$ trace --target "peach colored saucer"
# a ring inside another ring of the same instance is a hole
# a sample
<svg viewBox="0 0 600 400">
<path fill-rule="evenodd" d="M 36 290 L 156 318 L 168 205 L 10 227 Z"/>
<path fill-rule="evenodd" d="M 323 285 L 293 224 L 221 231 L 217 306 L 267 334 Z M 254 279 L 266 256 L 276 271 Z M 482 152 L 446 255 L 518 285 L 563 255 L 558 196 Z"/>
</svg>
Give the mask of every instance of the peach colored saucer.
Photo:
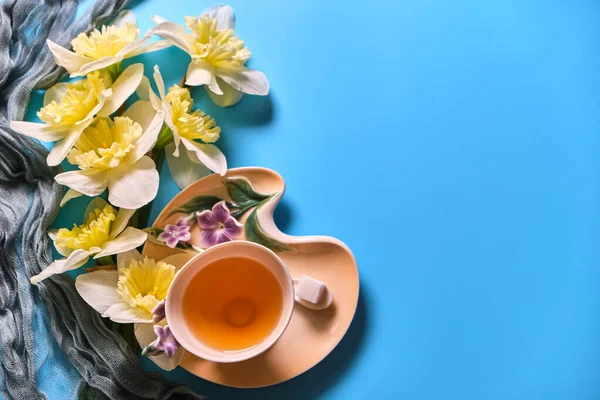
<svg viewBox="0 0 600 400">
<path fill-rule="evenodd" d="M 350 326 L 356 309 L 359 293 L 359 280 L 356 262 L 349 248 L 342 242 L 334 238 L 322 236 L 293 237 L 280 232 L 273 221 L 273 212 L 284 193 L 285 185 L 281 176 L 270 169 L 250 167 L 229 170 L 226 176 L 210 175 L 192 184 L 173 199 L 159 215 L 152 228 L 148 229 L 151 240 L 147 241 L 143 254 L 158 260 L 170 257 L 167 261 L 179 268 L 198 253 L 194 249 L 200 246 L 200 232 L 196 225 L 192 230 L 192 238 L 188 244 L 182 244 L 180 249 L 172 249 L 156 240 L 159 232 L 168 224 L 174 224 L 182 217 L 193 216 L 195 212 L 210 208 L 217 200 L 226 200 L 232 213 L 245 227 L 243 240 L 251 240 L 270 248 L 277 253 L 295 277 L 305 274 L 325 282 L 333 294 L 333 304 L 326 310 L 316 312 L 296 303 L 290 324 L 282 336 L 270 350 L 252 359 L 237 363 L 221 364 L 201 359 L 187 352 L 180 366 L 203 379 L 227 386 L 243 388 L 258 388 L 277 384 L 295 377 L 313 367 L 329 354 L 340 341 Z"/>
</svg>

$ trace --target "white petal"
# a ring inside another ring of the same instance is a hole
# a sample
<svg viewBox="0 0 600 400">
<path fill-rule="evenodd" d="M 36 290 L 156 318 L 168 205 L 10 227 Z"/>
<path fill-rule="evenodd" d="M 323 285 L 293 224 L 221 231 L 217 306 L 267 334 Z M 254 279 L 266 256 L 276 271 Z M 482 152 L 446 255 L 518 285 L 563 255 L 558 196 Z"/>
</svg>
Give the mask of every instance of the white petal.
<svg viewBox="0 0 600 400">
<path fill-rule="evenodd" d="M 152 322 L 153 317 L 152 313 L 147 312 L 142 309 L 137 307 L 133 308 L 125 303 L 117 303 L 108 308 L 102 316 L 110 318 L 113 321 L 119 323 L 147 323 Z"/>
<path fill-rule="evenodd" d="M 134 14 L 131 10 L 123 10 L 114 18 L 111 24 L 112 25 L 118 27 L 120 27 L 128 23 L 132 23 L 136 24 L 136 18 Z"/>
<path fill-rule="evenodd" d="M 140 124 L 143 130 L 147 130 L 154 118 L 157 112 L 152 106 L 148 100 L 139 100 L 129 106 L 123 114 L 124 117 L 127 117 Z"/>
<path fill-rule="evenodd" d="M 74 251 L 71 249 L 59 246 L 56 243 L 56 239 L 58 232 L 58 230 L 49 230 L 47 233 L 50 238 L 53 242 L 53 244 L 58 253 L 64 257 L 67 257 Z"/>
<path fill-rule="evenodd" d="M 94 256 L 94 260 L 105 256 L 112 255 L 137 248 L 144 243 L 147 237 L 146 233 L 138 229 L 130 227 L 127 227 L 118 237 L 103 244 L 101 251 Z"/>
<path fill-rule="evenodd" d="M 132 260 L 141 261 L 144 259 L 143 257 L 137 249 L 133 249 L 128 251 L 117 254 L 117 264 L 118 268 L 122 268 L 128 266 Z"/>
<path fill-rule="evenodd" d="M 113 92 L 111 88 L 109 88 L 102 91 L 101 94 L 100 99 L 98 103 L 86 116 L 83 120 L 79 121 L 74 124 L 76 126 L 85 125 L 86 128 L 89 125 L 104 106 L 108 98 L 113 97 Z"/>
<path fill-rule="evenodd" d="M 211 170 L 223 176 L 227 170 L 227 164 L 225 156 L 223 154 L 215 145 L 198 143 L 184 138 L 181 138 L 182 141 L 186 148 L 192 152 L 196 156 L 199 161 Z"/>
<path fill-rule="evenodd" d="M 106 271 L 100 270 L 79 275 L 76 279 L 75 284 L 76 289 L 82 298 L 93 308 L 99 313 L 102 314 L 111 306 L 122 301 L 117 292 L 118 272 L 117 270 Z"/>
<path fill-rule="evenodd" d="M 62 162 L 77 140 L 80 136 L 82 132 L 93 120 L 92 118 L 86 120 L 79 124 L 74 125 L 66 136 L 55 144 L 49 153 L 47 157 L 47 162 L 49 166 L 54 166 L 58 165 Z"/>
<path fill-rule="evenodd" d="M 139 86 L 136 89 L 136 94 L 139 98 L 140 100 L 144 101 L 148 101 L 149 99 L 149 94 L 148 94 L 151 89 L 149 79 L 145 76 L 143 76 Z"/>
<path fill-rule="evenodd" d="M 108 187 L 109 191 L 109 202 L 116 206 L 131 209 L 135 209 L 139 208 L 153 200 L 157 193 L 159 182 L 159 174 L 152 159 L 147 156 L 144 156 L 133 164 L 123 164 L 111 171 L 110 174 Z"/>
<path fill-rule="evenodd" d="M 58 253 L 64 257 L 69 257 L 67 256 L 73 252 L 73 250 L 71 249 L 65 248 L 57 245 L 56 243 L 56 239 L 58 234 L 58 230 L 50 230 L 46 232 L 50 238 L 53 242 L 53 244 Z"/>
<path fill-rule="evenodd" d="M 39 274 L 31 277 L 30 281 L 34 284 L 43 280 L 52 275 L 61 273 L 81 267 L 88 259 L 92 252 L 100 249 L 96 247 L 88 251 L 79 249 L 74 251 L 66 258 L 55 261 L 48 266 Z"/>
<path fill-rule="evenodd" d="M 168 20 L 158 15 L 154 15 L 150 17 L 157 25 L 162 23 L 165 22 L 169 22 Z"/>
<path fill-rule="evenodd" d="M 217 5 L 212 7 L 205 11 L 212 18 L 217 19 L 217 30 L 235 29 L 234 18 L 234 13 L 233 8 L 227 5 Z"/>
<path fill-rule="evenodd" d="M 59 82 L 51 87 L 51 88 L 47 90 L 44 96 L 43 105 L 45 106 L 53 101 L 60 103 L 63 97 L 67 93 L 68 84 L 64 82 Z"/>
<path fill-rule="evenodd" d="M 269 83 L 264 73 L 256 70 L 246 70 L 236 73 L 221 70 L 217 71 L 217 75 L 234 88 L 247 94 L 262 95 L 267 95 L 269 91 Z"/>
<path fill-rule="evenodd" d="M 153 76 L 159 92 L 160 99 L 164 100 L 165 96 L 165 86 L 163 78 L 160 72 L 158 65 L 154 65 L 154 71 Z"/>
<path fill-rule="evenodd" d="M 109 235 L 110 240 L 116 237 L 126 228 L 129 221 L 135 211 L 134 209 L 120 208 L 117 214 L 115 221 L 112 223 Z"/>
<path fill-rule="evenodd" d="M 107 170 L 91 168 L 93 169 L 68 171 L 55 176 L 55 179 L 59 184 L 64 185 L 79 192 L 91 197 L 101 194 L 107 187 L 109 183 L 107 177 Z"/>
<path fill-rule="evenodd" d="M 156 110 L 162 110 L 162 102 L 158 96 L 154 92 L 150 85 L 150 82 L 148 78 L 144 76 L 140 84 L 136 90 L 136 93 L 141 100 L 146 101 L 150 101 L 152 107 Z"/>
<path fill-rule="evenodd" d="M 140 50 L 145 46 L 145 44 L 152 36 L 151 30 L 148 30 L 144 36 L 133 42 L 123 47 L 116 55 L 122 58 L 127 58 L 135 56 L 144 53 Z"/>
<path fill-rule="evenodd" d="M 134 150 L 126 157 L 133 162 L 137 161 L 154 147 L 163 124 L 164 119 L 162 110 L 157 112 L 148 101 L 138 101 L 131 106 L 123 115 L 126 116 L 139 123 L 143 129 L 143 133 L 141 137 L 136 140 Z"/>
<path fill-rule="evenodd" d="M 200 61 L 190 62 L 186 75 L 186 85 L 195 86 L 208 85 L 211 91 L 217 94 L 223 94 L 217 82 L 215 74 L 214 67 L 204 60 L 198 60 Z"/>
<path fill-rule="evenodd" d="M 177 128 L 173 123 L 171 114 L 169 108 L 166 104 L 163 103 L 162 108 L 164 115 L 164 122 L 171 131 L 172 132 L 175 146 L 175 149 L 173 154 L 177 157 L 179 154 L 179 146 L 181 139 L 181 137 Z"/>
<path fill-rule="evenodd" d="M 180 346 L 171 359 L 164 354 L 156 356 L 152 356 L 148 357 L 162 369 L 168 371 L 172 370 L 178 366 L 181 362 L 186 351 Z M 146 347 L 156 339 L 156 335 L 154 331 L 153 324 L 136 324 L 134 327 L 134 331 L 136 338 L 142 349 Z"/>
<path fill-rule="evenodd" d="M 52 241 L 55 241 L 57 236 L 58 232 L 57 230 L 49 230 L 47 233 L 49 237 Z"/>
<path fill-rule="evenodd" d="M 10 127 L 17 132 L 26 136 L 31 137 L 46 142 L 52 142 L 60 140 L 66 137 L 69 131 L 65 129 L 57 129 L 47 124 L 27 122 L 23 121 L 10 121 Z"/>
<path fill-rule="evenodd" d="M 222 89 L 223 95 L 218 95 L 210 91 L 209 87 L 205 86 L 206 91 L 209 96 L 214 103 L 222 107 L 228 107 L 237 104 L 242 98 L 244 93 L 235 89 L 217 76 L 217 80 L 220 87 Z"/>
<path fill-rule="evenodd" d="M 69 188 L 61 200 L 60 204 L 60 208 L 67 204 L 70 200 L 83 196 L 83 193 L 81 193 L 73 189 Z"/>
<path fill-rule="evenodd" d="M 165 40 L 159 40 L 139 47 L 133 51 L 130 51 L 127 53 L 125 58 L 130 58 L 138 55 L 152 52 L 164 49 L 172 46 L 173 44 Z"/>
<path fill-rule="evenodd" d="M 188 155 L 188 151 L 182 151 L 178 158 L 172 154 L 174 149 L 174 143 L 171 143 L 165 148 L 167 164 L 173 179 L 179 188 L 183 189 L 195 182 L 199 179 L 210 174 L 211 172 L 207 167 L 202 164 L 193 162 Z"/>
<path fill-rule="evenodd" d="M 152 29 L 152 32 L 175 45 L 189 54 L 191 53 L 191 47 L 189 41 L 189 36 L 184 27 L 178 24 L 171 22 L 166 21 L 159 24 Z"/>
<path fill-rule="evenodd" d="M 83 220 L 87 220 L 87 219 L 91 213 L 94 213 L 96 209 L 98 209 L 103 210 L 105 206 L 109 205 L 108 204 L 105 200 L 99 197 L 94 197 L 88 204 L 88 205 L 84 211 L 83 218 Z"/>
<path fill-rule="evenodd" d="M 113 95 L 107 99 L 101 110 L 97 113 L 99 116 L 106 117 L 110 115 L 114 112 L 126 101 L 129 96 L 135 92 L 141 81 L 143 76 L 143 64 L 139 63 L 137 64 L 133 64 L 124 70 L 116 80 L 111 87 Z"/>
<path fill-rule="evenodd" d="M 70 76 L 73 77 L 83 76 L 87 74 L 110 66 L 117 63 L 121 62 L 125 57 L 121 54 L 117 53 L 116 55 L 110 56 L 106 56 L 90 62 L 84 65 L 77 71 L 71 73 Z"/>
<path fill-rule="evenodd" d="M 93 60 L 89 58 L 78 54 L 77 54 L 62 47 L 48 39 L 46 42 L 48 46 L 54 57 L 55 62 L 59 65 L 64 67 L 69 73 L 77 72 L 84 65 Z"/>
</svg>

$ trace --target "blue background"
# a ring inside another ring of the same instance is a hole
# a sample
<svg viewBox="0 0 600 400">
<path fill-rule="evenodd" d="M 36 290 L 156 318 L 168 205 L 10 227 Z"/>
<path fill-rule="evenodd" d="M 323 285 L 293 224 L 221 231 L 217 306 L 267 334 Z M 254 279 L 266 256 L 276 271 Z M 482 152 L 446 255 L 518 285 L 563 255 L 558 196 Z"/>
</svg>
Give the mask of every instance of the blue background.
<svg viewBox="0 0 600 400">
<path fill-rule="evenodd" d="M 244 390 L 225 388 L 197 378 L 180 369 L 166 374 L 170 379 L 188 384 L 213 398 L 276 399 L 598 399 L 600 395 L 600 309 L 599 210 L 600 4 L 595 1 L 465 1 L 418 0 L 324 1 L 230 0 L 237 17 L 237 31 L 252 52 L 251 67 L 265 71 L 272 87 L 269 97 L 245 97 L 237 106 L 223 110 L 212 104 L 201 88 L 193 91 L 198 106 L 216 118 L 224 133 L 219 144 L 232 167 L 261 165 L 281 172 L 289 187 L 277 215 L 278 225 L 292 235 L 323 234 L 339 237 L 354 250 L 361 274 L 361 295 L 356 317 L 344 341 L 319 366 L 291 381 L 268 389 Z M 133 4 L 142 32 L 151 27 L 151 14 L 182 22 L 185 15 L 199 14 L 212 3 L 204 1 L 149 0 Z M 189 58 L 176 48 L 136 58 L 146 63 L 148 76 L 154 63 L 159 64 L 168 85 L 179 82 Z M 152 219 L 178 190 L 164 168 L 160 190 L 152 211 Z M 79 221 L 87 200 L 79 199 L 61 213 L 55 225 L 65 227 Z M 29 111 L 32 121 L 42 98 L 38 92 Z M 149 360 L 142 360 L 147 369 L 157 369 Z"/>
</svg>

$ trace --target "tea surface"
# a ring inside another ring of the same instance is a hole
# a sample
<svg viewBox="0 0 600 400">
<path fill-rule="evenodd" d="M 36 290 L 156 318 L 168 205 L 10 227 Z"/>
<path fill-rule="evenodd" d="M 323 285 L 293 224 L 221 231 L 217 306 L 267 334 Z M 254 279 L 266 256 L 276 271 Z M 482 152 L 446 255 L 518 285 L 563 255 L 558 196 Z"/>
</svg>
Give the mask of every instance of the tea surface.
<svg viewBox="0 0 600 400">
<path fill-rule="evenodd" d="M 246 258 L 226 258 L 214 262 L 205 267 L 192 278 L 184 294 L 182 312 L 186 322 L 196 337 L 206 345 L 220 351 L 241 351 L 252 347 L 263 341 L 275 328 L 280 318 L 283 304 L 282 290 L 275 276 L 262 264 Z"/>
</svg>

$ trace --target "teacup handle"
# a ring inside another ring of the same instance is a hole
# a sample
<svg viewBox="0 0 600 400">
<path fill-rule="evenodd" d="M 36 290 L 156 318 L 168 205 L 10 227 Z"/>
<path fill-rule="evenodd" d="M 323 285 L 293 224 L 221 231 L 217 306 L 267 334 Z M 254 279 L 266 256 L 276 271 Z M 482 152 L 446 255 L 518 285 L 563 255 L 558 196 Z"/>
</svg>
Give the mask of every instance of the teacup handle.
<svg viewBox="0 0 600 400">
<path fill-rule="evenodd" d="M 298 278 L 293 278 L 293 282 L 295 287 L 295 301 L 308 308 L 315 310 L 323 310 L 329 307 L 332 303 L 333 299 L 333 295 L 325 283 L 309 276 L 305 275 L 302 275 Z"/>
</svg>

